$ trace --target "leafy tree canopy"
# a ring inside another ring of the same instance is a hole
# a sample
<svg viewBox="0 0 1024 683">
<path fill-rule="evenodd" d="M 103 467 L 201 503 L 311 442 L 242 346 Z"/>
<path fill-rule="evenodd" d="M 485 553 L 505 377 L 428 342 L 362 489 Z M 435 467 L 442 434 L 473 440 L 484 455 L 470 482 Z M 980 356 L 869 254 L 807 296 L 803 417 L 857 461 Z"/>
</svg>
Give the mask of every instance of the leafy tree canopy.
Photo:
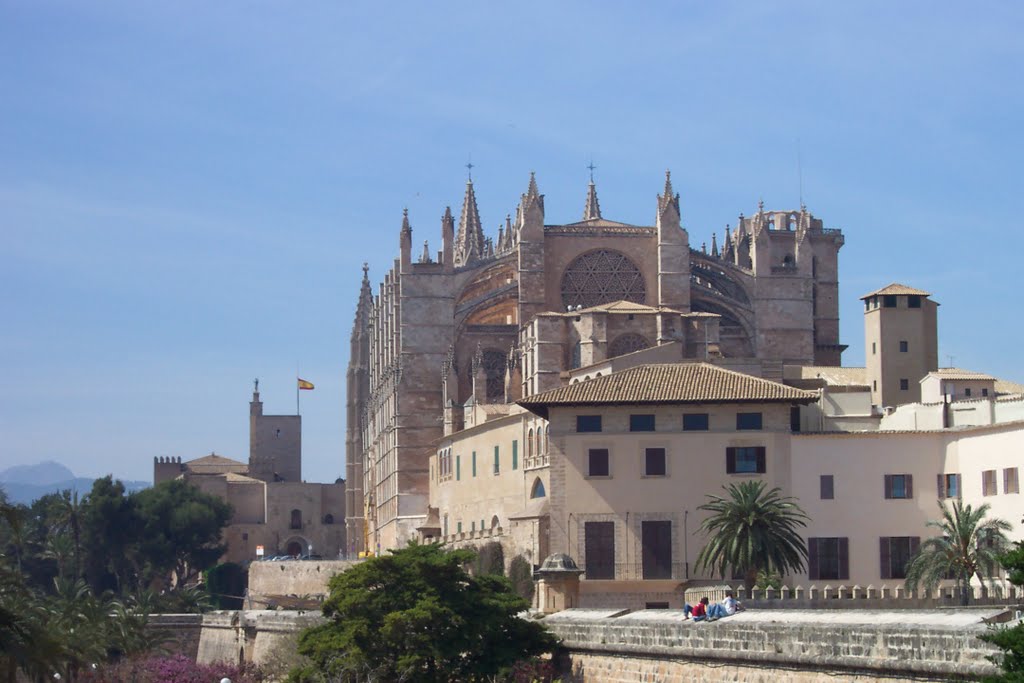
<svg viewBox="0 0 1024 683">
<path fill-rule="evenodd" d="M 413 545 L 367 561 L 331 579 L 330 595 L 322 609 L 329 622 L 306 631 L 300 639 L 299 652 L 310 658 L 312 664 L 291 674 L 291 682 L 377 680 L 382 681 L 467 682 L 500 680 L 518 662 L 552 651 L 558 642 L 538 623 L 517 617 L 529 604 L 515 594 L 505 578 L 494 575 L 472 576 L 463 568 L 473 561 L 476 554 L 469 550 L 445 551 L 438 545 Z"/>
<path fill-rule="evenodd" d="M 698 554 L 696 566 L 710 570 L 724 576 L 727 568 L 744 575 L 747 590 L 752 588 L 759 572 L 784 574 L 790 571 L 798 572 L 803 570 L 807 556 L 806 546 L 799 533 L 799 527 L 805 527 L 808 517 L 792 497 L 784 496 L 778 487 L 767 490 L 764 481 L 747 481 L 723 487 L 728 496 L 708 495 L 709 500 L 697 509 L 711 513 L 702 523 L 700 528 L 708 535 L 708 541 Z"/>
</svg>

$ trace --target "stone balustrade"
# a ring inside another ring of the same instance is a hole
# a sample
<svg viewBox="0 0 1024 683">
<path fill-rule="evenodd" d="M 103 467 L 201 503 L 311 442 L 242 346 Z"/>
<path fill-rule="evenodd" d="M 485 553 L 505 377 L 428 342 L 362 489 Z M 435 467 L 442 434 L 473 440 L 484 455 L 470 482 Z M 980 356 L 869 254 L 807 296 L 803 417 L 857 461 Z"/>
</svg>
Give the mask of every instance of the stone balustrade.
<svg viewBox="0 0 1024 683">
<path fill-rule="evenodd" d="M 706 596 L 712 603 L 721 601 L 730 590 L 736 599 L 752 607 L 779 609 L 792 608 L 800 609 L 809 608 L 854 609 L 862 608 L 913 609 L 959 605 L 960 597 L 955 586 L 950 585 L 940 586 L 930 593 L 922 590 L 916 592 L 907 590 L 903 583 L 860 586 L 836 582 L 769 588 L 754 588 L 748 596 L 744 585 L 731 586 L 724 584 L 688 587 L 684 592 L 685 603 L 694 604 Z M 988 586 L 971 586 L 971 604 L 976 606 L 1003 605 L 1024 601 L 1024 590 L 1004 580 L 993 580 Z"/>
</svg>

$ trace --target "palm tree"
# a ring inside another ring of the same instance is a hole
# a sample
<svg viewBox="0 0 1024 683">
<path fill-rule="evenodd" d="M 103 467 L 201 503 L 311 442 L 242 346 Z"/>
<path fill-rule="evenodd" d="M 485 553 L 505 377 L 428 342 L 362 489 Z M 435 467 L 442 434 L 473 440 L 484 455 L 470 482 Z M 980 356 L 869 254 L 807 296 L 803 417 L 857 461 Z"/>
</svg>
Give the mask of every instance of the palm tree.
<svg viewBox="0 0 1024 683">
<path fill-rule="evenodd" d="M 975 576 L 982 582 L 983 576 L 993 576 L 999 567 L 999 556 L 1005 552 L 1010 543 L 1005 534 L 1013 528 L 1008 522 L 998 518 L 986 519 L 990 506 L 986 503 L 975 509 L 956 499 L 949 508 L 940 500 L 941 519 L 928 521 L 927 525 L 938 530 L 941 535 L 930 538 L 924 541 L 908 565 L 905 585 L 910 590 L 916 590 L 920 584 L 931 592 L 944 578 L 955 578 L 961 605 L 970 604 L 970 579 Z"/>
<path fill-rule="evenodd" d="M 702 523 L 700 529 L 709 535 L 709 541 L 698 554 L 696 565 L 698 569 L 705 568 L 724 576 L 727 568 L 744 575 L 744 581 L 748 591 L 752 589 L 759 571 L 785 573 L 790 570 L 798 572 L 803 570 L 807 557 L 806 545 L 798 532 L 798 527 L 805 527 L 808 517 L 792 497 L 784 496 L 778 487 L 766 491 L 764 481 L 748 481 L 726 487 L 727 497 L 708 495 L 710 500 L 697 508 L 712 513 Z"/>
</svg>

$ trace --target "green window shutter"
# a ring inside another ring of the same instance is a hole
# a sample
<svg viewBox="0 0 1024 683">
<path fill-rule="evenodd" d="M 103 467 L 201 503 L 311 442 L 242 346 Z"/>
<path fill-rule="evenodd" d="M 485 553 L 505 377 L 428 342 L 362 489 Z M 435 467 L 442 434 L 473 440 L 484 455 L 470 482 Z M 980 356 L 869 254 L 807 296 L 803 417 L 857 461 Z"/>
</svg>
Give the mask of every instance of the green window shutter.
<svg viewBox="0 0 1024 683">
<path fill-rule="evenodd" d="M 456 480 L 461 480 L 461 456 L 456 454 Z"/>
<path fill-rule="evenodd" d="M 500 471 L 500 465 L 499 446 L 495 445 L 494 450 L 493 472 L 496 476 Z"/>
<path fill-rule="evenodd" d="M 471 465 L 472 473 L 472 477 L 477 477 L 477 462 L 476 453 L 474 450 L 472 453 Z"/>
<path fill-rule="evenodd" d="M 512 469 L 517 471 L 518 467 L 518 441 L 513 439 L 512 444 Z"/>
</svg>

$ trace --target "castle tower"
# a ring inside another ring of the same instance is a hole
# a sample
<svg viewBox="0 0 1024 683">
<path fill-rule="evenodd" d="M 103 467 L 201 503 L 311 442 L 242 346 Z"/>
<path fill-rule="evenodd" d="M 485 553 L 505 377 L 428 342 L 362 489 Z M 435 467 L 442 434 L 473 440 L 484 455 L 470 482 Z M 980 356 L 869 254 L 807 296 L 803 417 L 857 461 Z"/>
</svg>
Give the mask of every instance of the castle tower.
<svg viewBox="0 0 1024 683">
<path fill-rule="evenodd" d="M 258 390 L 254 390 L 250 407 L 250 447 L 249 468 L 250 476 L 266 482 L 282 481 L 301 482 L 301 417 L 297 415 L 263 415 L 263 407 Z"/>
<path fill-rule="evenodd" d="M 865 348 L 867 377 L 871 387 L 873 404 L 882 407 L 917 402 L 921 400 L 920 381 L 928 372 L 936 370 L 938 366 L 937 321 L 937 303 L 928 298 L 931 294 L 897 283 L 894 283 L 860 298 L 865 302 Z"/>
</svg>

